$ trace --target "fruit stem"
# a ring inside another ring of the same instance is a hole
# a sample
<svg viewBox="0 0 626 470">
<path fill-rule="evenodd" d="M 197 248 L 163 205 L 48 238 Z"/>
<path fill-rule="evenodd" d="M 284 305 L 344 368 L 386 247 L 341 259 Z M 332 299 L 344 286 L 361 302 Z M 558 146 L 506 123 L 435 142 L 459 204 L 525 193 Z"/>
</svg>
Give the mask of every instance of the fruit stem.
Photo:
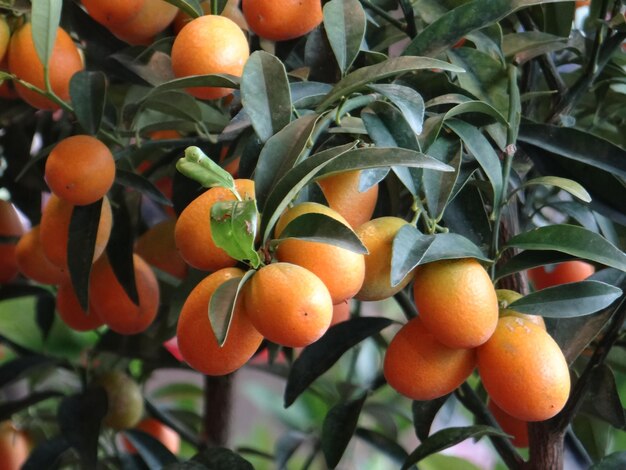
<svg viewBox="0 0 626 470">
<path fill-rule="evenodd" d="M 409 320 L 417 316 L 418 314 L 417 310 L 414 303 L 411 300 L 405 291 L 402 290 L 394 295 L 394 298 L 403 312 L 408 321 Z"/>
<path fill-rule="evenodd" d="M 74 111 L 72 107 L 52 92 L 43 90 L 15 76 L 11 76 L 13 80 L 19 82 L 23 86 L 28 89 L 37 93 L 49 99 L 59 106 L 65 111 L 69 113 L 73 113 Z M 49 84 L 45 85 L 49 87 Z"/>
</svg>

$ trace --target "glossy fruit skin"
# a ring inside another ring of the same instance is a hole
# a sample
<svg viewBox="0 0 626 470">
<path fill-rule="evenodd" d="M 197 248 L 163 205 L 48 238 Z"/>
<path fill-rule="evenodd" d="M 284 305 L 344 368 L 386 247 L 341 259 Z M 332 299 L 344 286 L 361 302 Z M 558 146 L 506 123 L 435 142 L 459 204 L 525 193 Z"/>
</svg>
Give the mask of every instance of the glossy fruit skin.
<svg viewBox="0 0 626 470">
<path fill-rule="evenodd" d="M 15 429 L 10 421 L 4 421 L 0 423 L 0 470 L 19 470 L 26 461 L 30 452 L 28 439 L 24 433 Z"/>
<path fill-rule="evenodd" d="M 139 305 L 135 305 L 126 293 L 114 274 L 108 258 L 104 256 L 93 265 L 90 281 L 90 301 L 93 306 L 93 312 L 112 330 L 120 334 L 128 335 L 143 332 L 151 325 L 155 318 L 159 307 L 159 286 L 155 274 L 146 262 L 138 255 L 134 253 L 133 258 L 135 279 L 139 298 Z"/>
<path fill-rule="evenodd" d="M 137 240 L 135 246 L 135 252 L 141 256 L 146 262 L 160 270 L 165 272 L 176 278 L 181 279 L 185 278 L 188 269 L 187 265 L 180 255 L 176 247 L 174 233 L 176 223 L 176 219 L 168 219 L 154 225 L 140 236 Z"/>
<path fill-rule="evenodd" d="M 215 291 L 225 282 L 230 279 L 243 277 L 244 272 L 237 268 L 224 268 L 210 275 L 201 281 L 190 293 L 182 308 L 177 327 L 178 346 L 183 359 L 194 369 L 206 375 L 215 376 L 226 375 L 242 367 L 253 355 L 261 344 L 263 337 L 254 327 L 244 311 L 242 299 L 239 299 L 233 315 L 232 322 L 224 345 L 220 347 L 213 331 L 208 314 L 210 301 Z"/>
<path fill-rule="evenodd" d="M 256 272 L 244 287 L 245 310 L 253 325 L 266 339 L 281 345 L 291 347 L 305 347 L 320 338 L 329 328 L 332 318 L 333 306 L 330 294 L 322 281 L 310 271 L 300 266 L 290 263 L 280 262 L 264 266 Z"/>
<path fill-rule="evenodd" d="M 588 263 L 577 260 L 559 263 L 554 265 L 541 266 L 528 270 L 528 276 L 536 290 L 539 290 L 558 285 L 585 280 L 595 272 L 595 267 Z"/>
<path fill-rule="evenodd" d="M 327 201 L 330 208 L 336 211 L 343 216 L 353 229 L 356 229 L 371 219 L 373 213 L 378 199 L 378 183 L 362 193 L 359 190 L 359 182 L 362 171 L 356 170 L 341 173 L 325 177 L 317 181 Z"/>
<path fill-rule="evenodd" d="M 453 260 L 444 260 L 421 265 L 416 272 L 413 291 L 416 306 L 423 323 L 439 341 L 453 348 L 474 348 L 486 342 L 494 332 L 498 321 L 498 303 L 496 293 L 488 273 L 475 259 L 466 258 Z"/>
<path fill-rule="evenodd" d="M 556 415 L 564 406 L 569 396 L 570 388 L 570 376 L 567 363 L 558 345 L 545 330 L 521 318 L 515 317 L 504 317 L 499 320 L 496 330 L 491 338 L 477 349 L 479 374 L 490 397 L 505 413 L 524 421 L 543 421 Z"/>
<path fill-rule="evenodd" d="M 4 17 L 0 16 L 0 62 L 2 62 L 5 57 L 8 47 L 10 39 L 10 30 L 9 26 Z"/>
<path fill-rule="evenodd" d="M 320 0 L 242 0 L 241 7 L 245 18 L 251 30 L 255 32 L 259 37 L 276 41 L 282 41 L 296 38 L 305 35 L 316 27 L 322 22 L 323 14 Z"/>
<path fill-rule="evenodd" d="M 114 181 L 116 171 L 114 158 L 109 148 L 96 138 L 86 135 L 76 135 L 61 140 L 52 150 L 47 159 L 45 167 L 45 179 L 53 193 L 74 205 L 86 205 L 95 202 L 103 197 L 111 187 Z"/>
<path fill-rule="evenodd" d="M 356 229 L 356 233 L 366 247 L 369 253 L 365 255 L 365 277 L 361 288 L 355 296 L 357 300 L 371 301 L 382 300 L 390 297 L 400 291 L 410 283 L 415 275 L 413 271 L 407 274 L 402 281 L 395 286 L 391 286 L 391 264 L 393 240 L 399 230 L 409 222 L 397 217 L 380 217 L 367 222 Z"/>
<path fill-rule="evenodd" d="M 57 291 L 56 304 L 57 313 L 61 319 L 67 326 L 76 331 L 90 331 L 98 328 L 104 324 L 103 320 L 96 314 L 92 306 L 90 307 L 89 312 L 85 312 L 81 307 L 72 285 L 68 278 L 65 282 L 61 283 Z"/>
<path fill-rule="evenodd" d="M 53 194 L 49 199 L 42 212 L 40 227 L 40 240 L 45 256 L 54 264 L 62 268 L 67 272 L 67 249 L 69 234 L 69 228 L 74 205 L 60 198 Z M 96 238 L 93 260 L 97 260 L 102 254 L 108 242 L 112 226 L 112 212 L 108 198 L 104 197 L 102 202 L 101 215 Z"/>
<path fill-rule="evenodd" d="M 456 349 L 450 348 L 439 342 L 428 330 L 419 317 L 415 317 L 403 326 L 391 340 L 385 355 L 383 369 L 384 375 L 389 385 L 401 394 L 414 400 L 431 400 L 445 395 L 453 391 L 465 381 L 473 371 L 476 365 L 475 349 Z"/>
<path fill-rule="evenodd" d="M 523 297 L 522 295 L 514 291 L 505 289 L 495 289 L 499 304 L 499 317 L 512 316 L 522 318 L 546 330 L 546 326 L 543 317 L 536 315 L 522 313 L 510 308 L 507 308 L 509 304 Z"/>
<path fill-rule="evenodd" d="M 324 243 L 295 239 L 285 239 L 279 243 L 276 252 L 276 256 L 279 261 L 296 264 L 305 268 L 319 277 L 326 286 L 331 296 L 333 304 L 344 302 L 353 297 L 361 288 L 365 274 L 365 264 L 364 255 L 336 246 Z M 295 206 L 282 215 L 277 223 L 275 232 L 278 237 L 291 221 L 304 214 L 313 213 L 320 213 L 331 217 L 347 226 L 347 221 L 336 212 L 326 206 L 310 202 L 305 202 Z"/>
<path fill-rule="evenodd" d="M 144 412 L 144 403 L 141 391 L 136 381 L 124 372 L 117 370 L 112 370 L 101 375 L 95 379 L 95 385 L 103 387 L 107 395 L 108 401 L 108 411 L 102 423 L 106 426 L 118 430 L 127 429 L 132 428 L 138 424 Z"/>
<path fill-rule="evenodd" d="M 9 201 L 0 200 L 0 236 L 5 237 L 11 237 L 18 238 L 22 236 L 24 232 L 22 223 L 16 210 Z M 16 247 L 16 242 L 0 242 L 0 283 L 4 283 L 9 282 L 17 276 L 18 270 Z"/>
<path fill-rule="evenodd" d="M 141 420 L 134 429 L 147 433 L 159 441 L 172 453 L 176 455 L 180 449 L 180 436 L 174 430 L 155 418 L 146 418 Z M 133 454 L 137 453 L 136 449 L 124 436 L 122 439 L 122 444 L 128 453 Z"/>
<path fill-rule="evenodd" d="M 193 75 L 218 74 L 228 74 L 236 76 L 241 76 L 245 64 L 249 56 L 249 45 L 243 31 L 231 20 L 222 16 L 206 15 L 195 19 L 185 25 L 176 37 L 171 52 L 173 70 L 176 77 L 180 78 Z M 233 89 L 220 87 L 194 87 L 186 89 L 190 94 L 198 98 L 208 100 L 221 98 L 232 93 Z"/>
<path fill-rule="evenodd" d="M 52 263 L 45 255 L 40 240 L 40 226 L 36 225 L 21 237 L 16 247 L 16 258 L 19 271 L 26 277 L 34 281 L 44 284 L 57 285 L 64 281 L 66 277 L 65 270 Z"/>
<path fill-rule="evenodd" d="M 179 216 L 175 229 L 175 242 L 181 256 L 188 264 L 200 270 L 215 271 L 227 267 L 233 267 L 237 262 L 223 250 L 215 245 L 211 234 L 210 221 L 211 208 L 215 202 L 235 200 L 235 197 L 230 190 L 220 187 L 215 187 L 206 191 L 191 202 Z M 240 179 L 235 181 L 236 188 L 242 198 L 254 198 L 254 184 L 252 180 Z"/>
<path fill-rule="evenodd" d="M 9 71 L 21 79 L 43 90 L 45 86 L 43 65 L 36 52 L 32 36 L 32 28 L 30 23 L 26 23 L 12 34 L 9 49 Z M 55 94 L 64 101 L 69 101 L 69 81 L 75 73 L 84 69 L 84 65 L 77 48 L 71 38 L 62 28 L 58 28 L 52 56 L 49 61 L 49 76 L 51 87 Z M 15 85 L 17 92 L 22 99 L 35 108 L 53 110 L 59 109 L 59 105 L 37 93 L 27 89 L 16 81 Z"/>
<path fill-rule="evenodd" d="M 528 437 L 528 423 L 513 417 L 506 413 L 501 409 L 491 400 L 487 404 L 489 410 L 504 432 L 512 436 L 511 442 L 515 447 L 520 448 L 528 447 L 529 438 Z"/>
<path fill-rule="evenodd" d="M 107 27 L 115 36 L 131 45 L 148 45 L 153 42 L 155 36 L 165 30 L 172 22 L 179 10 L 173 5 L 163 0 L 144 0 L 139 12 L 127 21 L 117 24 L 111 24 Z"/>
<path fill-rule="evenodd" d="M 146 0 L 81 0 L 89 15 L 98 22 L 106 27 L 117 25 L 128 22 L 138 15 Z"/>
</svg>

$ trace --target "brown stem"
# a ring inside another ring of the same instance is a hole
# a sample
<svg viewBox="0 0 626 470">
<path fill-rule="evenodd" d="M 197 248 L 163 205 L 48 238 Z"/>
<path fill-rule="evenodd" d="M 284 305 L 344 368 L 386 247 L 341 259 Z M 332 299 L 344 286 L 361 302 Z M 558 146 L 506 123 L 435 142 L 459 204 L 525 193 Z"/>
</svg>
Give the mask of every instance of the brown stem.
<svg viewBox="0 0 626 470">
<path fill-rule="evenodd" d="M 543 469 L 558 470 L 563 468 L 563 456 L 565 429 L 555 426 L 554 420 L 548 420 L 548 421 L 529 423 L 528 427 L 529 439 L 529 459 L 523 467 L 529 470 Z"/>
<path fill-rule="evenodd" d="M 217 447 L 226 445 L 228 439 L 230 416 L 232 401 L 232 390 L 233 374 L 215 377 L 205 376 L 204 385 L 204 401 L 203 434 L 202 439 L 205 444 L 210 447 Z"/>
</svg>

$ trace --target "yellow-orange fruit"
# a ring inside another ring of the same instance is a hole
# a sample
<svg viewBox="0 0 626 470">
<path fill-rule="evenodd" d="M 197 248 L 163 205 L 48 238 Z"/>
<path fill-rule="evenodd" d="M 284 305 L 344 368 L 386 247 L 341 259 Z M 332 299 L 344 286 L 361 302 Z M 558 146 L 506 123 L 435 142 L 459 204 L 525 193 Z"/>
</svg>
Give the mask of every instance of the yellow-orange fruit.
<svg viewBox="0 0 626 470">
<path fill-rule="evenodd" d="M 29 454 L 29 441 L 24 432 L 18 431 L 10 421 L 4 421 L 0 423 L 0 470 L 19 470 L 26 461 Z"/>
<path fill-rule="evenodd" d="M 52 150 L 48 157 L 45 167 L 45 179 L 53 193 L 74 205 L 85 205 L 95 202 L 103 197 L 111 187 L 114 181 L 116 168 L 112 153 L 99 139 L 86 135 L 76 135 L 61 140 Z"/>
<path fill-rule="evenodd" d="M 304 347 L 316 341 L 328 330 L 332 319 L 333 305 L 327 288 L 317 276 L 303 267 L 289 263 L 280 262 L 264 266 L 256 272 L 244 287 L 245 310 L 254 326 L 264 337 L 273 342 L 287 347 Z"/>
<path fill-rule="evenodd" d="M 529 438 L 528 437 L 528 422 L 520 420 L 506 413 L 501 409 L 491 400 L 488 403 L 488 408 L 497 422 L 504 432 L 512 436 L 511 442 L 515 447 L 522 448 L 528 447 Z"/>
<path fill-rule="evenodd" d="M 220 187 L 216 187 L 208 190 L 192 201 L 183 211 L 178 218 L 175 229 L 175 242 L 181 256 L 188 264 L 198 269 L 210 271 L 216 271 L 222 268 L 235 266 L 236 261 L 223 250 L 215 245 L 212 236 L 210 224 L 210 215 L 212 206 L 219 201 L 228 201 L 236 199 L 230 190 Z M 252 180 L 240 179 L 235 181 L 236 188 L 242 198 L 254 198 L 254 184 Z"/>
<path fill-rule="evenodd" d="M 333 304 L 343 302 L 353 297 L 361 288 L 365 274 L 365 264 L 364 255 L 334 245 L 297 239 L 285 239 L 279 243 L 276 253 L 278 261 L 296 264 L 305 268 L 319 277 L 326 286 L 331 296 Z M 275 232 L 278 237 L 290 222 L 301 215 L 312 213 L 318 213 L 326 215 L 348 226 L 348 222 L 335 211 L 326 206 L 316 203 L 307 202 L 296 205 L 282 215 L 277 223 Z"/>
<path fill-rule="evenodd" d="M 43 284 L 50 284 L 54 285 L 59 284 L 65 279 L 67 274 L 64 269 L 52 263 L 44 254 L 40 239 L 40 227 L 38 224 L 20 238 L 16 248 L 16 256 L 18 269 L 23 275 L 30 279 Z"/>
<path fill-rule="evenodd" d="M 151 265 L 179 279 L 183 279 L 187 273 L 187 265 L 180 255 L 176 247 L 174 234 L 176 223 L 176 219 L 169 219 L 161 222 L 153 226 L 144 233 L 137 239 L 135 247 L 135 252 Z"/>
<path fill-rule="evenodd" d="M 414 286 L 414 300 L 423 323 L 439 341 L 453 348 L 473 348 L 486 342 L 494 332 L 498 321 L 498 303 L 496 293 L 490 278 L 485 269 L 474 259 L 463 259 L 438 261 L 420 266 L 416 272 Z"/>
<path fill-rule="evenodd" d="M 172 22 L 178 12 L 177 7 L 163 0 L 144 0 L 138 13 L 128 20 L 122 23 L 112 24 L 108 24 L 108 29 L 118 38 L 132 45 L 149 45 L 153 40 L 155 36 L 165 30 Z"/>
<path fill-rule="evenodd" d="M 479 374 L 490 397 L 503 411 L 516 418 L 525 421 L 541 421 L 554 417 L 564 406 L 570 393 L 570 376 L 567 363 L 558 345 L 544 329 L 518 317 L 504 317 L 499 320 L 495 331 L 491 338 L 477 349 Z"/>
<path fill-rule="evenodd" d="M 582 281 L 594 274 L 595 270 L 594 266 L 588 263 L 578 260 L 574 260 L 551 265 L 541 266 L 528 270 L 528 276 L 536 290 L 542 289 L 558 285 L 574 282 Z"/>
<path fill-rule="evenodd" d="M 223 347 L 219 346 L 208 316 L 209 303 L 215 291 L 225 282 L 230 279 L 243 277 L 243 271 L 236 268 L 224 268 L 208 276 L 195 287 L 189 295 L 182 308 L 177 327 L 178 347 L 183 358 L 194 369 L 204 374 L 214 376 L 224 375 L 233 372 L 243 366 L 258 349 L 263 339 L 261 335 L 251 323 L 244 310 L 241 298 L 238 300 L 227 337 Z"/>
<path fill-rule="evenodd" d="M 367 222 L 357 228 L 356 233 L 368 250 L 364 258 L 365 264 L 365 273 L 363 285 L 355 297 L 360 300 L 369 301 L 383 300 L 392 296 L 408 285 L 414 277 L 414 271 L 409 272 L 396 286 L 391 286 L 391 265 L 393 241 L 398 231 L 409 222 L 397 217 L 380 217 Z"/>
<path fill-rule="evenodd" d="M 71 283 L 68 278 L 65 282 L 61 283 L 57 292 L 56 304 L 56 308 L 60 318 L 69 327 L 77 331 L 87 331 L 95 329 L 105 324 L 94 311 L 93 307 L 89 307 L 89 312 L 85 312 L 81 307 Z"/>
<path fill-rule="evenodd" d="M 139 422 L 139 424 L 134 429 L 145 432 L 159 441 L 171 452 L 174 454 L 178 453 L 180 449 L 180 437 L 177 432 L 162 422 L 154 418 L 146 418 Z M 128 453 L 134 454 L 138 452 L 135 447 L 131 444 L 129 440 L 124 437 L 122 439 L 122 444 Z"/>
<path fill-rule="evenodd" d="M 176 77 L 180 78 L 188 76 L 211 74 L 228 74 L 236 76 L 241 76 L 245 64 L 249 56 L 249 46 L 245 35 L 239 26 L 226 17 L 213 15 L 206 15 L 197 18 L 186 24 L 176 37 L 171 52 L 173 70 Z M 194 87 L 186 89 L 190 94 L 201 99 L 216 99 L 229 95 L 233 90 L 229 88 L 217 87 Z"/>
<path fill-rule="evenodd" d="M 67 269 L 67 251 L 69 235 L 69 227 L 74 206 L 53 194 L 48 201 L 42 212 L 42 216 L 40 226 L 40 240 L 45 256 L 54 264 L 62 268 Z M 97 260 L 102 254 L 108 242 L 112 225 L 112 213 L 108 197 L 103 198 L 100 220 L 97 232 L 93 260 Z"/>
<path fill-rule="evenodd" d="M 20 238 L 23 235 L 24 229 L 17 212 L 11 203 L 0 199 L 0 237 Z M 5 283 L 14 279 L 18 273 L 17 257 L 16 250 L 16 241 L 0 241 L 0 283 Z"/>
<path fill-rule="evenodd" d="M 516 311 L 508 307 L 508 305 L 523 297 L 522 295 L 514 291 L 505 289 L 497 289 L 496 292 L 499 304 L 499 317 L 511 316 L 515 316 L 526 320 L 541 327 L 542 329 L 546 330 L 544 318 L 538 315 L 526 314 Z"/>
<path fill-rule="evenodd" d="M 124 372 L 117 370 L 112 370 L 98 376 L 94 381 L 95 385 L 103 387 L 107 395 L 108 401 L 108 409 L 103 421 L 104 425 L 116 430 L 127 429 L 131 428 L 138 424 L 143 414 L 144 408 L 144 403 L 141 391 L 136 381 Z"/>
<path fill-rule="evenodd" d="M 94 313 L 103 320 L 110 329 L 118 333 L 128 335 L 143 332 L 151 325 L 155 318 L 159 307 L 159 286 L 155 275 L 147 263 L 139 256 L 135 254 L 133 258 L 135 279 L 139 300 L 139 305 L 134 304 L 128 296 L 114 274 L 107 256 L 101 257 L 93 266 L 90 281 L 90 301 Z"/>
<path fill-rule="evenodd" d="M 385 354 L 383 369 L 384 375 L 390 386 L 403 395 L 414 400 L 431 400 L 445 395 L 453 391 L 467 379 L 474 369 L 476 364 L 475 349 L 456 349 L 450 348 L 439 342 L 428 330 L 419 317 L 415 317 L 403 326 L 392 339 Z"/>
<path fill-rule="evenodd" d="M 7 52 L 10 38 L 10 29 L 8 24 L 3 16 L 0 16 L 0 62 L 2 62 Z"/>
<path fill-rule="evenodd" d="M 46 88 L 44 77 L 44 67 L 37 54 L 33 40 L 31 23 L 26 23 L 13 33 L 9 47 L 9 59 L 8 64 L 10 72 L 19 78 L 43 90 Z M 53 50 L 49 63 L 49 80 L 51 88 L 58 97 L 65 101 L 69 101 L 69 82 L 73 75 L 84 68 L 83 62 L 76 46 L 70 37 L 62 28 L 58 28 Z M 59 109 L 59 105 L 37 93 L 28 89 L 16 81 L 15 85 L 17 92 L 21 98 L 35 108 L 52 110 Z"/>
<path fill-rule="evenodd" d="M 276 41 L 280 41 L 292 39 L 305 35 L 316 27 L 322 22 L 323 16 L 321 4 L 321 0 L 242 0 L 242 9 L 244 16 L 251 30 L 255 32 L 260 37 Z"/>
<path fill-rule="evenodd" d="M 378 199 L 378 183 L 362 193 L 358 190 L 361 171 L 355 170 L 328 176 L 319 180 L 318 183 L 328 203 L 329 207 L 336 211 L 345 218 L 352 228 L 356 229 L 371 219 L 373 213 Z"/>
<path fill-rule="evenodd" d="M 82 0 L 82 3 L 91 17 L 101 24 L 107 27 L 114 25 L 128 22 L 138 15 L 146 0 Z"/>
</svg>

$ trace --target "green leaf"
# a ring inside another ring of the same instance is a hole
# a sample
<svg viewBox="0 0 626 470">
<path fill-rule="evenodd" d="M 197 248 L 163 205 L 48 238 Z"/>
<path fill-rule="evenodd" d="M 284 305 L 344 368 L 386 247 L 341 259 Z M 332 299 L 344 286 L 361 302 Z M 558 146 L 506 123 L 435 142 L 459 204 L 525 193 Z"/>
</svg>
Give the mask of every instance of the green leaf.
<svg viewBox="0 0 626 470">
<path fill-rule="evenodd" d="M 171 80 L 160 84 L 152 89 L 143 99 L 148 99 L 155 95 L 174 90 L 179 90 L 192 87 L 221 87 L 238 89 L 240 84 L 240 78 L 236 76 L 225 74 L 210 74 L 206 75 L 197 75 Z"/>
<path fill-rule="evenodd" d="M 48 466 L 49 466 L 50 462 L 57 462 L 70 447 L 70 445 L 64 437 L 60 435 L 48 438 L 40 443 L 30 451 L 28 458 L 21 468 L 21 470 L 39 470 Z"/>
<path fill-rule="evenodd" d="M 249 261 L 254 268 L 258 268 L 261 263 L 259 255 L 256 251 L 254 245 L 257 229 L 258 212 L 255 200 L 250 199 L 241 201 L 218 201 L 211 208 L 211 216 L 210 221 L 213 240 L 218 247 L 226 251 L 231 257 L 240 261 Z"/>
<path fill-rule="evenodd" d="M 626 255 L 612 244 L 600 235 L 578 226 L 562 224 L 542 227 L 517 235 L 508 241 L 506 248 L 514 247 L 526 250 L 553 250 L 568 254 L 621 270 L 626 272 Z"/>
<path fill-rule="evenodd" d="M 544 250 L 546 251 L 523 251 L 509 259 L 506 263 L 498 268 L 496 272 L 495 279 L 497 280 L 512 274 L 536 267 L 548 264 L 552 264 L 575 259 L 577 257 L 556 251 Z"/>
<path fill-rule="evenodd" d="M 392 439 L 381 433 L 373 430 L 358 427 L 356 430 L 355 435 L 365 441 L 372 446 L 385 454 L 397 464 L 400 465 L 405 461 L 408 456 L 408 454 L 402 446 L 394 439 Z"/>
<path fill-rule="evenodd" d="M 481 166 L 490 182 L 492 187 L 494 199 L 494 207 L 500 206 L 502 191 L 503 184 L 501 164 L 497 154 L 485 136 L 477 128 L 459 120 L 451 119 L 446 122 L 446 125 L 462 139 L 467 150 L 471 153 Z"/>
<path fill-rule="evenodd" d="M 437 220 L 441 218 L 454 188 L 459 175 L 462 157 L 462 148 L 458 139 L 451 139 L 439 138 L 428 148 L 428 154 L 453 167 L 455 172 L 444 172 L 428 170 L 424 170 L 422 178 L 424 192 L 428 208 L 431 218 Z"/>
<path fill-rule="evenodd" d="M 509 437 L 506 433 L 489 426 L 481 425 L 464 427 L 452 427 L 444 429 L 435 433 L 422 442 L 409 456 L 404 463 L 402 467 L 403 470 L 408 469 L 411 465 L 415 464 L 426 457 L 441 451 L 470 438 L 478 439 L 484 436 L 488 436 Z"/>
<path fill-rule="evenodd" d="M 213 294 L 209 303 L 208 317 L 218 344 L 222 347 L 226 340 L 240 292 L 246 281 L 255 273 L 254 269 L 246 272 L 243 277 L 229 279 L 220 285 Z"/>
<path fill-rule="evenodd" d="M 349 74 L 336 84 L 323 102 L 318 106 L 317 111 L 320 112 L 327 109 L 340 99 L 360 90 L 372 83 L 397 76 L 405 73 L 423 69 L 439 69 L 458 73 L 462 73 L 463 69 L 443 61 L 422 57 L 398 57 L 373 65 L 360 68 Z"/>
<path fill-rule="evenodd" d="M 204 12 L 198 0 L 164 0 L 175 6 L 191 17 L 193 19 L 204 15 Z M 215 13 L 216 14 L 220 14 L 222 11 Z M 227 2 L 221 2 L 225 4 Z"/>
<path fill-rule="evenodd" d="M 323 21 L 326 34 L 342 74 L 345 74 L 356 58 L 360 50 L 361 44 L 365 36 L 366 24 L 366 15 L 359 1 L 357 0 L 332 0 L 323 6 Z"/>
<path fill-rule="evenodd" d="M 177 170 L 187 177 L 196 181 L 205 187 L 223 187 L 231 190 L 235 190 L 235 185 L 233 177 L 205 154 L 199 147 L 192 146 L 186 148 L 184 157 L 178 160 L 176 166 Z"/>
<path fill-rule="evenodd" d="M 432 400 L 422 401 L 413 401 L 412 406 L 412 414 L 416 435 L 419 440 L 423 442 L 428 438 L 432 424 L 437 414 L 446 402 L 450 396 L 449 394 Z"/>
<path fill-rule="evenodd" d="M 196 454 L 191 460 L 191 462 L 196 462 L 208 469 L 223 470 L 254 470 L 254 467 L 245 459 L 231 450 L 223 447 L 209 447 Z M 176 468 L 175 466 L 171 468 Z"/>
<path fill-rule="evenodd" d="M 418 92 L 411 88 L 403 85 L 393 84 L 380 84 L 376 85 L 370 85 L 371 89 L 381 94 L 391 101 L 401 112 L 415 134 L 420 135 L 422 131 L 424 116 L 425 106 L 423 98 Z"/>
<path fill-rule="evenodd" d="M 487 262 L 491 261 L 483 255 L 481 250 L 468 239 L 456 233 L 444 233 L 433 235 L 424 235 L 411 225 L 405 225 L 398 232 L 394 238 L 392 249 L 391 272 L 391 283 L 394 287 L 409 273 L 417 266 L 423 264 L 444 259 L 473 258 Z"/>
<path fill-rule="evenodd" d="M 172 206 L 172 202 L 148 179 L 139 174 L 119 168 L 116 168 L 115 182 L 128 188 L 132 188 L 158 203 L 168 206 Z"/>
<path fill-rule="evenodd" d="M 592 377 L 589 378 L 590 388 L 581 408 L 581 412 L 596 417 L 605 421 L 618 429 L 623 429 L 626 425 L 626 420 L 625 411 L 621 403 L 620 397 L 614 373 L 608 365 L 602 364 L 594 370 Z"/>
<path fill-rule="evenodd" d="M 43 368 L 56 368 L 59 364 L 58 360 L 48 357 L 37 355 L 31 355 L 16 358 L 4 363 L 0 367 L 0 388 L 4 387 L 22 378 L 27 377 L 31 374 L 41 373 Z"/>
<path fill-rule="evenodd" d="M 311 383 L 330 368 L 348 350 L 363 340 L 381 331 L 392 323 L 391 319 L 376 317 L 356 317 L 333 326 L 317 341 L 304 349 L 294 362 L 290 370 L 285 390 L 285 407 L 289 407 L 296 399 L 302 393 L 308 388 Z"/>
<path fill-rule="evenodd" d="M 32 10 L 31 14 L 32 32 L 35 49 L 39 58 L 45 69 L 47 69 L 49 60 L 52 55 L 57 36 L 61 16 L 62 0 L 32 0 Z"/>
<path fill-rule="evenodd" d="M 565 318 L 589 315 L 607 307 L 621 296 L 622 290 L 608 284 L 596 281 L 585 280 L 556 286 L 531 293 L 510 304 L 510 308 L 519 312 L 557 318 Z"/>
<path fill-rule="evenodd" d="M 427 26 L 407 47 L 403 53 L 404 55 L 435 56 L 444 51 L 471 32 L 497 22 L 519 9 L 538 4 L 543 4 L 568 0 L 492 0 L 488 2 L 481 0 L 473 0 L 449 11 Z"/>
<path fill-rule="evenodd" d="M 260 139 L 264 142 L 286 126 L 291 121 L 292 107 L 289 83 L 284 65 L 276 56 L 263 51 L 256 51 L 247 60 L 243 72 L 241 84 L 241 95 L 244 109 L 250 118 L 252 125 Z"/>
<path fill-rule="evenodd" d="M 521 65 L 530 60 L 541 55 L 563 49 L 568 46 L 566 38 L 549 34 L 539 31 L 525 31 L 523 32 L 517 32 L 505 35 L 503 39 L 502 49 L 505 56 L 510 59 L 514 60 L 516 64 Z"/>
<path fill-rule="evenodd" d="M 578 183 L 570 179 L 552 176 L 547 176 L 545 177 L 538 177 L 524 182 L 518 189 L 526 188 L 535 185 L 541 185 L 554 186 L 564 190 L 586 203 L 591 202 L 591 197 L 587 191 Z"/>
<path fill-rule="evenodd" d="M 325 418 L 323 423 L 321 439 L 321 446 L 327 464 L 329 468 L 335 468 L 339 463 L 355 431 L 362 408 L 368 394 L 363 394 L 363 396 L 357 399 L 335 405 L 330 409 Z"/>
<path fill-rule="evenodd" d="M 622 470 L 626 465 L 626 451 L 619 451 L 604 457 L 603 459 L 589 467 L 589 470 Z"/>
<path fill-rule="evenodd" d="M 103 116 L 106 100 L 107 87 L 105 74 L 99 71 L 79 71 L 73 75 L 70 81 L 70 95 L 74 112 L 80 124 L 87 133 L 94 135 L 99 131 Z"/>
<path fill-rule="evenodd" d="M 419 151 L 420 147 L 415 133 L 407 120 L 407 116 L 398 109 L 389 103 L 381 101 L 376 101 L 361 111 L 361 117 L 368 133 L 375 144 L 379 147 L 399 147 L 412 150 Z"/>
<path fill-rule="evenodd" d="M 340 247 L 357 253 L 366 254 L 368 253 L 367 249 L 352 229 L 341 222 L 327 215 L 320 213 L 307 213 L 297 217 L 288 224 L 280 234 L 279 239 L 282 240 L 291 238 L 324 243 Z"/>
<path fill-rule="evenodd" d="M 142 106 L 143 108 L 157 111 L 165 115 L 180 119 L 184 121 L 189 121 L 197 123 L 202 122 L 202 114 L 197 101 L 189 94 L 183 91 L 175 91 L 173 90 L 153 95 L 143 101 Z"/>
<path fill-rule="evenodd" d="M 160 441 L 153 436 L 140 430 L 130 429 L 124 431 L 124 435 L 136 449 L 142 459 L 150 469 L 162 468 L 166 465 L 178 462 L 176 456 Z"/>
</svg>

